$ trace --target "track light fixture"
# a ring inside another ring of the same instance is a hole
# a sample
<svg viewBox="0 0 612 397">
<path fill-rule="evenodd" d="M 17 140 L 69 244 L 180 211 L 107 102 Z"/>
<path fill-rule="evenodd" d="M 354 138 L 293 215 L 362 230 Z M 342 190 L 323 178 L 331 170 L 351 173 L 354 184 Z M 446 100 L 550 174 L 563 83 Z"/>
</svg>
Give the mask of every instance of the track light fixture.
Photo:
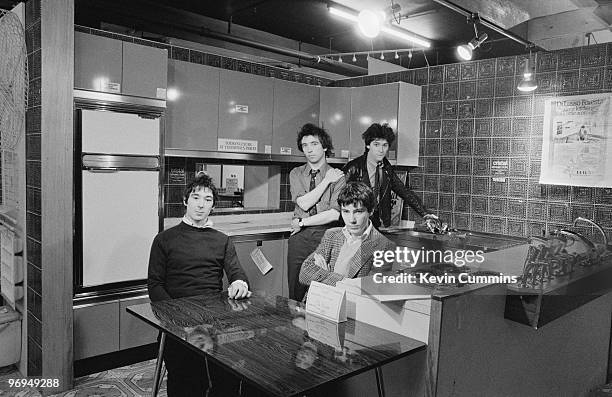
<svg viewBox="0 0 612 397">
<path fill-rule="evenodd" d="M 526 59 L 524 71 L 522 80 L 519 84 L 517 88 L 519 91 L 526 92 L 531 92 L 538 88 L 533 71 L 533 68 L 531 64 L 531 47 L 529 50 L 529 57 Z"/>
<path fill-rule="evenodd" d="M 457 53 L 459 57 L 463 60 L 471 60 L 473 56 L 473 51 L 480 46 L 483 42 L 487 40 L 488 36 L 486 33 L 479 34 L 477 28 L 477 24 L 479 21 L 478 14 L 473 14 L 472 19 L 474 29 L 475 37 L 466 44 L 461 45 L 457 47 Z"/>
<path fill-rule="evenodd" d="M 385 23 L 384 13 L 371 10 L 363 10 L 359 12 L 348 8 L 337 5 L 329 5 L 328 9 L 331 14 L 357 24 L 360 30 L 365 37 L 372 38 L 377 37 L 380 31 L 390 36 L 413 43 L 425 48 L 431 47 L 431 42 L 419 36 L 396 25 L 390 25 Z"/>
<path fill-rule="evenodd" d="M 325 60 L 337 61 L 339 63 L 343 63 L 344 61 L 343 57 L 350 57 L 352 62 L 357 62 L 357 55 L 365 55 L 367 59 L 370 55 L 374 56 L 379 53 L 381 54 L 377 58 L 381 60 L 392 59 L 399 60 L 402 54 L 408 54 L 408 58 L 412 58 L 412 55 L 414 48 L 403 48 L 401 49 L 384 50 L 370 51 L 352 52 L 346 53 L 337 53 L 325 54 L 317 55 L 317 61 L 321 62 Z"/>
</svg>

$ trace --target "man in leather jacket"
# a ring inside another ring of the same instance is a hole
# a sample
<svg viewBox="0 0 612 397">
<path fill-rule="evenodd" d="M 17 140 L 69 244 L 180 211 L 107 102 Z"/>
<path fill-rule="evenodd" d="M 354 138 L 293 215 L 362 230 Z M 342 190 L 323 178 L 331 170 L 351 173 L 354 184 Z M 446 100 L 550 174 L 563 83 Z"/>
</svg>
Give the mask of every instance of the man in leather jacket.
<svg viewBox="0 0 612 397">
<path fill-rule="evenodd" d="M 389 227 L 391 222 L 391 190 L 403 199 L 421 216 L 427 219 L 438 219 L 434 214 L 429 213 L 418 196 L 403 183 L 396 174 L 393 167 L 386 157 L 388 151 L 395 138 L 392 128 L 385 124 L 373 123 L 362 135 L 365 145 L 365 151 L 363 155 L 354 159 L 345 165 L 344 169 L 346 181 L 361 181 L 372 187 L 377 198 L 375 208 L 372 214 L 371 219 L 375 227 L 379 228 L 380 226 Z"/>
</svg>

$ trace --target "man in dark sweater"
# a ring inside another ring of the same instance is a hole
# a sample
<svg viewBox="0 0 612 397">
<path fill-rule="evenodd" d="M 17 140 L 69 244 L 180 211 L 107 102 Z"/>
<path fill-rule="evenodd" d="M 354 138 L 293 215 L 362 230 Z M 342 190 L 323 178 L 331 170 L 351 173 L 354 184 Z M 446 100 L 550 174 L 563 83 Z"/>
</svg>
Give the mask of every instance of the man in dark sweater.
<svg viewBox="0 0 612 397">
<path fill-rule="evenodd" d="M 216 188 L 208 175 L 201 173 L 186 188 L 183 197 L 186 212 L 180 224 L 160 233 L 155 237 L 151 249 L 148 272 L 148 290 L 151 301 L 156 301 L 204 294 L 221 293 L 224 270 L 229 281 L 228 296 L 232 299 L 248 298 L 251 294 L 248 288 L 248 280 L 238 261 L 234 246 L 228 236 L 212 228 L 212 223 L 208 218 L 217 198 Z M 168 373 L 167 386 L 168 397 L 203 396 L 209 384 L 206 362 L 202 356 L 195 353 L 180 343 L 169 337 L 166 341 L 164 359 Z M 210 376 L 216 390 L 218 385 L 226 388 L 221 395 L 231 395 L 227 387 L 235 383 L 231 376 L 209 364 Z"/>
</svg>

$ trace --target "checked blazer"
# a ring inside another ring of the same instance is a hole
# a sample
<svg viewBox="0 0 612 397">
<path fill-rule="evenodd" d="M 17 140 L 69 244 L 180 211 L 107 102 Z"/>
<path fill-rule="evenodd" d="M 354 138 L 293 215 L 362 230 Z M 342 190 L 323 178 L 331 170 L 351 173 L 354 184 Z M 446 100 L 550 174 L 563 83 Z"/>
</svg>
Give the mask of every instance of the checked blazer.
<svg viewBox="0 0 612 397">
<path fill-rule="evenodd" d="M 315 281 L 335 286 L 336 282 L 346 278 L 340 274 L 333 272 L 339 253 L 346 239 L 341 227 L 327 229 L 317 249 L 307 257 L 302 266 L 299 276 L 299 283 L 306 285 L 310 285 L 311 281 Z M 373 227 L 368 238 L 363 242 L 360 248 L 350 260 L 347 278 L 363 277 L 369 274 L 373 266 L 373 256 L 375 251 L 395 250 L 396 245 L 380 233 L 377 229 Z M 315 253 L 320 254 L 329 265 L 329 270 L 323 269 L 316 264 L 314 258 Z"/>
</svg>

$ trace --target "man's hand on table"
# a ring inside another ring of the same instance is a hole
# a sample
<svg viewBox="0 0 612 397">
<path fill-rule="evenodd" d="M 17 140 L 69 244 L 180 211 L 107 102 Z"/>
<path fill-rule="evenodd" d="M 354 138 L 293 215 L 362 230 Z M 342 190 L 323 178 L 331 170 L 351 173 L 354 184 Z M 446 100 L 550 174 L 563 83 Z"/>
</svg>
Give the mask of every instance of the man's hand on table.
<svg viewBox="0 0 612 397">
<path fill-rule="evenodd" d="M 248 290 L 248 285 L 245 281 L 241 280 L 236 280 L 232 282 L 228 288 L 228 294 L 229 298 L 234 299 L 242 299 L 251 297 L 252 292 Z"/>
</svg>

